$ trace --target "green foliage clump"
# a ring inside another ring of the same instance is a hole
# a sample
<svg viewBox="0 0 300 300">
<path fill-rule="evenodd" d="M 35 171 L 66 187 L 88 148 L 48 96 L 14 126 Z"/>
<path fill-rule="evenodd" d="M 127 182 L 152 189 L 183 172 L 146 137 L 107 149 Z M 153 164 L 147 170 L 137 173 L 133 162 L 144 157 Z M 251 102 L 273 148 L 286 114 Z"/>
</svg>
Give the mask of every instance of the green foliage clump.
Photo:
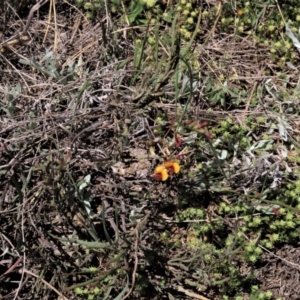
<svg viewBox="0 0 300 300">
<path fill-rule="evenodd" d="M 86 12 L 86 17 L 89 19 L 93 19 L 98 11 L 99 11 L 105 8 L 105 1 L 103 0 L 93 0 L 89 1 L 85 0 L 75 0 L 75 4 L 79 7 L 84 9 Z M 115 1 L 109 1 L 109 4 L 111 5 L 112 11 L 114 6 L 120 2 L 117 0 Z"/>
<path fill-rule="evenodd" d="M 183 37 L 188 40 L 191 38 L 196 22 L 197 24 L 196 17 L 197 19 L 199 13 L 197 9 L 195 9 L 192 1 L 188 0 L 181 0 L 178 6 L 177 7 L 177 11 L 180 12 L 181 18 L 181 22 L 180 31 Z"/>
<path fill-rule="evenodd" d="M 177 221 L 182 221 L 188 219 L 192 220 L 195 219 L 203 219 L 205 215 L 205 214 L 204 210 L 197 208 L 189 208 L 187 209 L 182 211 L 176 216 Z"/>
<path fill-rule="evenodd" d="M 92 300 L 97 299 L 94 297 L 96 297 L 103 293 L 102 292 L 98 287 L 90 288 L 92 289 L 76 287 L 74 290 L 74 292 L 76 296 L 80 296 L 88 300 Z"/>
</svg>

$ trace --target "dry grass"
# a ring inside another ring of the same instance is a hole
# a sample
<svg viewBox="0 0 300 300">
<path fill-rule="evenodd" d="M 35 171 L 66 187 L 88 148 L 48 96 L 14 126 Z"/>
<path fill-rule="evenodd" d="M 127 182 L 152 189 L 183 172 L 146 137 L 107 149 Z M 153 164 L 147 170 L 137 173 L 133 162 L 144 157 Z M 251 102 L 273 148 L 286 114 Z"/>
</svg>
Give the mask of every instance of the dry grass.
<svg viewBox="0 0 300 300">
<path fill-rule="evenodd" d="M 0 44 L 0 61 L 2 76 L 0 80 L 1 107 L 0 120 L 0 224 L 1 255 L 0 262 L 0 299 L 86 299 L 88 294 L 100 299 L 220 299 L 233 276 L 225 262 L 235 266 L 239 273 L 234 280 L 240 280 L 237 290 L 248 298 L 250 281 L 263 286 L 261 274 L 254 280 L 252 274 L 259 267 L 244 261 L 240 245 L 225 246 L 225 239 L 243 225 L 243 216 L 220 214 L 220 203 L 247 203 L 252 211 L 251 215 L 265 217 L 264 211 L 257 208 L 265 187 L 271 184 L 275 165 L 284 170 L 287 161 L 292 170 L 297 170 L 297 162 L 291 162 L 279 153 L 255 155 L 222 141 L 221 123 L 229 119 L 246 131 L 253 145 L 261 140 L 272 122 L 287 116 L 279 100 L 272 97 L 272 91 L 283 94 L 298 89 L 298 72 L 290 71 L 284 79 L 277 76 L 278 66 L 271 62 L 268 49 L 262 45 L 256 45 L 250 36 L 240 37 L 237 33 L 220 34 L 216 21 L 214 28 L 202 28 L 185 57 L 180 57 L 180 49 L 187 43 L 176 39 L 172 25 L 164 25 L 168 35 L 159 39 L 153 47 L 145 46 L 145 35 L 157 36 L 160 28 L 156 26 L 124 26 L 118 18 L 112 19 L 104 13 L 96 22 L 88 21 L 78 9 L 66 1 L 57 4 L 53 1 L 49 1 L 34 13 L 27 32 L 22 32 L 27 21 L 12 17 L 7 20 L 0 40 L 8 42 Z M 165 160 L 180 160 L 181 172 L 166 182 L 154 181 L 153 169 Z M 297 146 L 299 117 L 294 112 L 288 121 L 294 129 L 289 132 L 290 145 Z M 175 219 L 189 207 L 205 211 L 205 217 L 201 218 L 190 215 L 185 219 Z M 209 232 L 197 233 L 193 223 L 212 224 Z M 272 142 L 283 145 L 281 135 L 272 131 Z M 256 233 L 244 232 L 245 241 L 254 240 Z M 280 200 L 265 198 L 269 209 Z M 220 149 L 226 149 L 228 157 L 220 159 Z M 194 59 L 200 67 L 194 71 L 190 68 Z M 294 204 L 288 203 L 284 207 L 291 207 L 299 214 Z M 140 53 L 135 43 L 138 38 L 141 42 Z M 265 118 L 262 124 L 255 122 L 260 116 Z M 280 295 L 285 292 L 281 287 L 274 292 Z M 244 193 L 246 187 L 251 194 Z"/>
</svg>

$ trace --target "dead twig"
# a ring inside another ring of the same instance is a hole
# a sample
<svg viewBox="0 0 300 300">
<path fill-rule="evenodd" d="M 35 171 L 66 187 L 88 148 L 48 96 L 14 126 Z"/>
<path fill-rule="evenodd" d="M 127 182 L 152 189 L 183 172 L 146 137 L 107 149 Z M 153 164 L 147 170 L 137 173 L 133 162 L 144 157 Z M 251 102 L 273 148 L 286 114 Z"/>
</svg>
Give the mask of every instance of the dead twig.
<svg viewBox="0 0 300 300">
<path fill-rule="evenodd" d="M 4 273 L 1 275 L 0 274 L 0 278 L 1 278 L 10 273 L 14 271 L 14 270 L 19 264 L 20 263 L 23 261 L 23 256 L 22 256 L 20 257 L 19 257 L 17 261 Z"/>
</svg>

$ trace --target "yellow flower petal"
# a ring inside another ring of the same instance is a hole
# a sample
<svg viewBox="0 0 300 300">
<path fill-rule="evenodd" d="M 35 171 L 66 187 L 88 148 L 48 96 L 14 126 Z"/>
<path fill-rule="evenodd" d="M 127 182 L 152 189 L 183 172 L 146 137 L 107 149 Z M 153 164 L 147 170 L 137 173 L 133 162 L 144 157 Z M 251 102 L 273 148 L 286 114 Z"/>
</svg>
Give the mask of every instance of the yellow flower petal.
<svg viewBox="0 0 300 300">
<path fill-rule="evenodd" d="M 155 168 L 154 175 L 157 180 L 166 181 L 168 178 L 168 172 L 164 165 L 159 165 Z"/>
<path fill-rule="evenodd" d="M 166 167 L 162 165 L 158 165 L 155 169 L 155 173 L 161 173 L 165 168 Z"/>
<path fill-rule="evenodd" d="M 161 174 L 162 174 L 162 179 L 160 180 L 165 181 L 167 180 L 169 176 L 167 170 L 168 169 L 164 169 Z"/>
<path fill-rule="evenodd" d="M 174 161 L 166 161 L 164 164 L 167 169 L 171 170 L 170 174 L 171 173 L 175 173 L 175 174 L 179 173 L 180 169 L 180 167 L 179 163 L 178 163 Z"/>
</svg>

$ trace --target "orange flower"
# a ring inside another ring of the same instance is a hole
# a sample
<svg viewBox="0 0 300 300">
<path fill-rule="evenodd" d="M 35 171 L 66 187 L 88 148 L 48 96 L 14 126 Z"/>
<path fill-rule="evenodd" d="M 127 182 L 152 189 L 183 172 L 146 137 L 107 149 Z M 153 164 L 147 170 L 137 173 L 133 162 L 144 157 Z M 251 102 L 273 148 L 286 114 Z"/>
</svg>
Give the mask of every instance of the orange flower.
<svg viewBox="0 0 300 300">
<path fill-rule="evenodd" d="M 177 162 L 173 161 L 168 161 L 164 162 L 164 165 L 170 175 L 176 174 L 179 173 L 180 169 L 180 165 Z"/>
<path fill-rule="evenodd" d="M 154 178 L 159 181 L 165 181 L 167 180 L 169 176 L 168 177 L 168 172 L 165 166 L 161 165 L 158 165 L 155 169 L 154 174 Z"/>
<path fill-rule="evenodd" d="M 239 16 L 243 15 L 243 10 L 242 9 L 238 9 L 237 12 L 237 13 Z"/>
</svg>

